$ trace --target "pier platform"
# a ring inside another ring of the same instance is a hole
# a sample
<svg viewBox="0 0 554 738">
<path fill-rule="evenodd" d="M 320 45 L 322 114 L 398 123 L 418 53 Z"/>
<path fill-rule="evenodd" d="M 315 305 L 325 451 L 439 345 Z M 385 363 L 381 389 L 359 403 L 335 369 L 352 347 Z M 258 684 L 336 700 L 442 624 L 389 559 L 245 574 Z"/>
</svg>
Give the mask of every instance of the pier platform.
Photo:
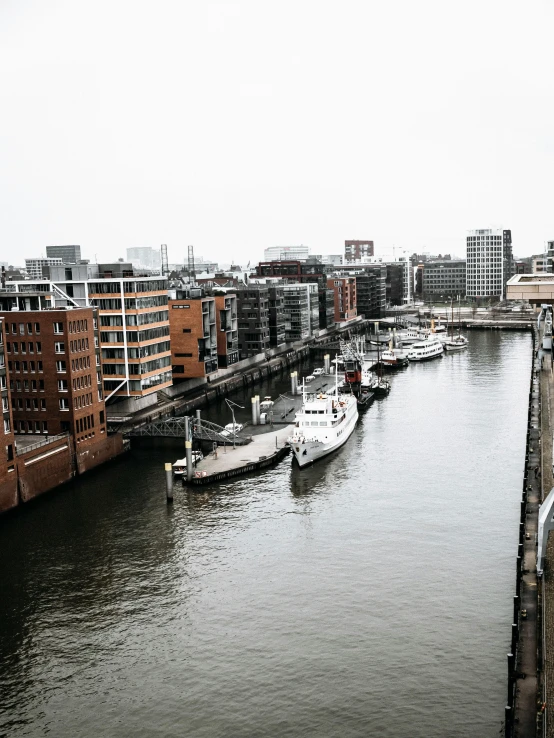
<svg viewBox="0 0 554 738">
<path fill-rule="evenodd" d="M 203 486 L 233 478 L 240 475 L 260 470 L 276 464 L 290 452 L 290 448 L 286 444 L 286 440 L 292 432 L 293 423 L 274 431 L 255 435 L 247 446 L 218 448 L 215 456 L 211 454 L 198 463 L 195 469 L 195 474 L 190 481 L 183 480 L 183 484 L 190 486 Z"/>
</svg>

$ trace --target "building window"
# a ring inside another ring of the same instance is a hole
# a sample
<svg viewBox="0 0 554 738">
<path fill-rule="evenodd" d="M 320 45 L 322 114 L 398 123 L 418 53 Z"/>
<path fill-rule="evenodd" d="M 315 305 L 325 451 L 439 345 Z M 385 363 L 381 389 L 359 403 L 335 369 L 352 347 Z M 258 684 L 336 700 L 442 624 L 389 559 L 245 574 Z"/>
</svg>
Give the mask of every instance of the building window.
<svg viewBox="0 0 554 738">
<path fill-rule="evenodd" d="M 66 372 L 66 362 L 64 361 L 56 361 L 56 370 L 58 373 L 62 373 Z"/>
<path fill-rule="evenodd" d="M 67 380 L 63 379 L 59 379 L 58 382 L 58 391 L 61 392 L 67 392 L 68 390 L 68 384 Z"/>
<path fill-rule="evenodd" d="M 55 353 L 65 353 L 65 346 L 64 342 L 55 342 L 54 347 L 55 345 Z"/>
<path fill-rule="evenodd" d="M 54 334 L 63 334 L 63 323 L 61 322 L 54 322 L 53 325 L 54 330 Z"/>
<path fill-rule="evenodd" d="M 60 399 L 59 400 L 59 409 L 62 411 L 69 411 L 69 402 L 68 398 L 62 398 Z"/>
</svg>

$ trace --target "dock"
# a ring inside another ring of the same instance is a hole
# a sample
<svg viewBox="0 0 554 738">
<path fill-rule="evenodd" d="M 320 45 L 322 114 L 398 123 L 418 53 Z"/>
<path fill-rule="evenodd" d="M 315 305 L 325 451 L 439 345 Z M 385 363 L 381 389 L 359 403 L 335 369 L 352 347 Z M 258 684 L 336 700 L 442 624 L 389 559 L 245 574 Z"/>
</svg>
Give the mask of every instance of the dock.
<svg viewBox="0 0 554 738">
<path fill-rule="evenodd" d="M 188 486 L 204 486 L 270 467 L 276 464 L 289 454 L 290 450 L 285 441 L 292 432 L 294 425 L 290 424 L 276 431 L 255 435 L 247 446 L 217 448 L 217 453 L 212 453 L 196 465 L 194 477 L 190 481 L 182 480 Z"/>
</svg>

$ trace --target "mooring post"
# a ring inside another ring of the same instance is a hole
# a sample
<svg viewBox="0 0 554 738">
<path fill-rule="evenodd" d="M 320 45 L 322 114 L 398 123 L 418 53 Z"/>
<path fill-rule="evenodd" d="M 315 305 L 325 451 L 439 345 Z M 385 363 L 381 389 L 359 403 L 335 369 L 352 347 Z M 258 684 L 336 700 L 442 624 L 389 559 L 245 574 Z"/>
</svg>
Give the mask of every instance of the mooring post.
<svg viewBox="0 0 554 738">
<path fill-rule="evenodd" d="M 192 460 L 191 419 L 187 416 L 185 416 L 185 445 L 186 469 L 186 477 L 188 483 L 192 479 L 193 469 Z"/>
<path fill-rule="evenodd" d="M 326 375 L 330 374 L 330 355 L 325 353 L 324 358 L 324 369 Z"/>
<path fill-rule="evenodd" d="M 201 411 L 202 410 L 198 409 L 196 411 L 196 425 L 198 430 L 202 429 L 201 428 Z"/>
<path fill-rule="evenodd" d="M 257 425 L 257 421 L 256 402 L 256 398 L 254 395 L 251 399 L 251 411 L 252 415 L 251 416 L 252 424 L 253 426 Z"/>
<path fill-rule="evenodd" d="M 165 463 L 166 490 L 166 500 L 168 504 L 173 503 L 173 472 L 171 463 Z"/>
</svg>

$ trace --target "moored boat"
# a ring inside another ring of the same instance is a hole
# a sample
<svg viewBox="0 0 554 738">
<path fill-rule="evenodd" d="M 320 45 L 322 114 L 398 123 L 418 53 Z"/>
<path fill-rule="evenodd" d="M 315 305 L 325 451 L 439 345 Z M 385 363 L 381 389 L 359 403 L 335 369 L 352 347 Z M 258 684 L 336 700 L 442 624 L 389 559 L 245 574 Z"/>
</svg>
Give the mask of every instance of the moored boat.
<svg viewBox="0 0 554 738">
<path fill-rule="evenodd" d="M 187 464 L 186 456 L 185 458 L 179 459 L 172 465 L 174 476 L 182 476 L 186 474 Z M 201 451 L 192 451 L 192 466 L 194 467 L 203 459 L 203 455 Z"/>
<path fill-rule="evenodd" d="M 428 338 L 413 345 L 410 348 L 408 355 L 409 361 L 421 361 L 428 360 L 440 357 L 444 351 L 443 345 L 439 338 L 433 335 Z"/>
<path fill-rule="evenodd" d="M 336 385 L 333 393 L 307 393 L 304 384 L 303 389 L 303 403 L 301 409 L 296 413 L 295 426 L 292 434 L 287 441 L 300 468 L 310 464 L 340 448 L 348 439 L 354 430 L 358 417 L 358 405 L 356 397 L 352 394 L 339 395 Z"/>
</svg>

